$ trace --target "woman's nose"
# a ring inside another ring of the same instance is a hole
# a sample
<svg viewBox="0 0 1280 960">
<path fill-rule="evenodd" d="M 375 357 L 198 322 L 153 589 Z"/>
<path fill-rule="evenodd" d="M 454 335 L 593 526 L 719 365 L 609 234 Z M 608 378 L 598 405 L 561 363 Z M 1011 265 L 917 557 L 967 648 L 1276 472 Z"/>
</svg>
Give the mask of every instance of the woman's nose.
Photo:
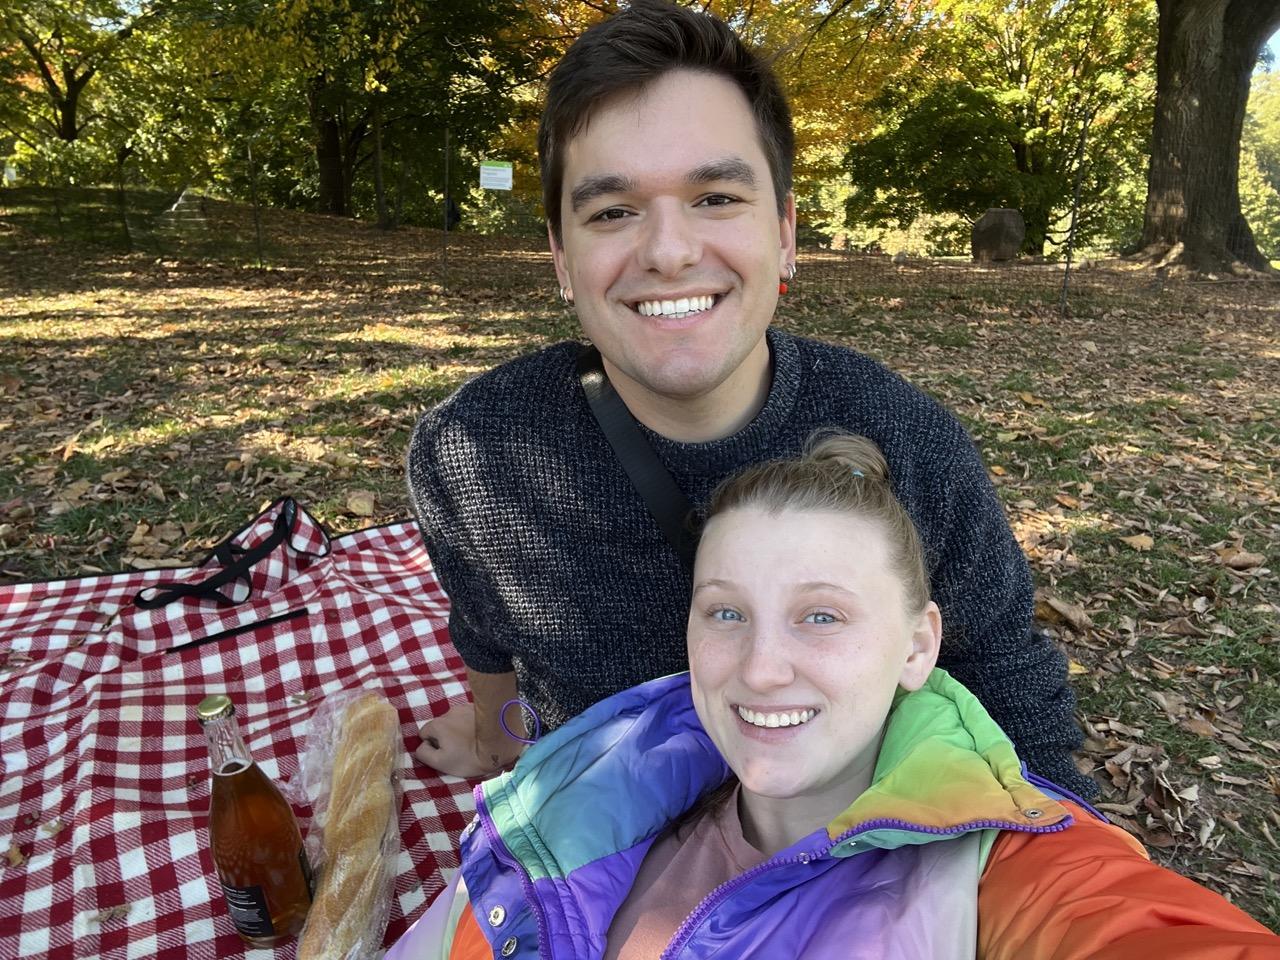
<svg viewBox="0 0 1280 960">
<path fill-rule="evenodd" d="M 794 680 L 794 671 L 787 653 L 785 643 L 774 636 L 766 635 L 755 635 L 743 646 L 743 655 L 740 667 L 743 683 L 750 689 L 764 691 L 788 685 Z"/>
</svg>

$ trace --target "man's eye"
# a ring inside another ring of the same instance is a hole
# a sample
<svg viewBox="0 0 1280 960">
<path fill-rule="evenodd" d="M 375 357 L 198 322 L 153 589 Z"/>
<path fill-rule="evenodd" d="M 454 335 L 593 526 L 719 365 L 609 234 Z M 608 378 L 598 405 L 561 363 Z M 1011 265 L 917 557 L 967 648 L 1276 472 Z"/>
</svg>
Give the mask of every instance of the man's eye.
<svg viewBox="0 0 1280 960">
<path fill-rule="evenodd" d="M 738 202 L 736 197 L 725 195 L 711 195 L 701 199 L 698 204 L 713 207 L 727 206 Z"/>
<path fill-rule="evenodd" d="M 617 208 L 609 208 L 595 215 L 591 218 L 591 222 L 610 222 L 622 219 L 630 215 L 627 211 Z"/>
<path fill-rule="evenodd" d="M 804 618 L 803 622 L 821 625 L 832 624 L 838 622 L 836 615 L 826 611 L 814 611 Z"/>
<path fill-rule="evenodd" d="M 712 611 L 710 615 L 713 620 L 717 620 L 723 622 L 741 622 L 745 619 L 739 612 L 731 608 L 719 608 Z"/>
</svg>

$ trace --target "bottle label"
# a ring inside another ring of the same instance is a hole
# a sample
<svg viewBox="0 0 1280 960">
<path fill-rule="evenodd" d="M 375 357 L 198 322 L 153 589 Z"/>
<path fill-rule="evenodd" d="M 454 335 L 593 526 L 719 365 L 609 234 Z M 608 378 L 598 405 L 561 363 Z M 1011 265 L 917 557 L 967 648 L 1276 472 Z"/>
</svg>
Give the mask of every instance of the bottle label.
<svg viewBox="0 0 1280 960">
<path fill-rule="evenodd" d="M 314 900 L 315 886 L 313 871 L 306 853 L 305 847 L 301 847 L 299 853 L 299 859 L 309 898 Z"/>
<path fill-rule="evenodd" d="M 223 883 L 222 888 L 234 924 L 239 931 L 246 936 L 254 937 L 273 936 L 275 932 L 267 906 L 262 886 L 236 887 Z"/>
</svg>

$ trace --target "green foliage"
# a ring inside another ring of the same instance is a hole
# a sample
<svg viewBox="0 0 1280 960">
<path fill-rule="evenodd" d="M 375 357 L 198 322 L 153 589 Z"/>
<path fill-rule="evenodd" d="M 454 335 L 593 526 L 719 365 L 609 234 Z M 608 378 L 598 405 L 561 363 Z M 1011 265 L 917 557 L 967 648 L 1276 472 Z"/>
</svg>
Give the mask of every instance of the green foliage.
<svg viewBox="0 0 1280 960">
<path fill-rule="evenodd" d="M 1271 260 L 1280 259 L 1280 73 L 1263 73 L 1253 78 L 1253 87 L 1249 97 L 1249 109 L 1244 121 L 1244 132 L 1240 145 L 1240 208 L 1253 231 L 1258 247 Z"/>
<path fill-rule="evenodd" d="M 1027 219 L 1027 252 L 1040 253 L 1047 243 L 1062 243 L 1078 181 L 1081 195 L 1076 243 L 1109 238 L 1114 242 L 1133 234 L 1141 204 L 1133 201 L 1145 170 L 1144 148 L 1151 120 L 1155 26 L 1150 5 L 1133 0 L 1115 3 L 1092 0 L 1063 4 L 1054 0 L 935 0 L 915 7 L 919 28 L 907 35 L 913 61 L 873 103 L 879 122 L 867 135 L 851 142 L 844 164 L 858 190 L 846 208 L 854 222 L 903 225 L 924 214 L 950 214 L 973 220 L 989 206 L 1017 206 Z"/>
<path fill-rule="evenodd" d="M 1028 193 L 1036 189 L 1032 178 L 1018 170 L 1008 144 L 1019 132 L 1002 110 L 993 92 L 976 90 L 964 83 L 942 83 L 918 98 L 895 90 L 877 102 L 885 121 L 869 141 L 851 148 L 845 166 L 857 188 L 846 204 L 847 214 L 855 221 L 906 227 L 924 213 L 953 212 L 975 220 L 988 207 L 1022 207 Z"/>
<path fill-rule="evenodd" d="M 246 200 L 255 194 L 272 205 L 313 206 L 336 190 L 342 210 L 368 216 L 376 211 L 375 173 L 381 173 L 386 205 L 411 221 L 428 191 L 444 189 L 444 129 L 450 128 L 451 190 L 460 197 L 476 174 L 461 158 L 485 154 L 504 125 L 529 113 L 528 99 L 515 96 L 536 71 L 547 48 L 517 0 L 266 0 L 259 4 L 227 4 L 212 0 L 171 0 L 154 6 L 121 0 L 17 0 L 0 18 L 0 145 L 16 159 L 23 182 L 56 185 L 143 182 L 174 190 L 192 184 Z"/>
<path fill-rule="evenodd" d="M 1280 71 L 1255 75 L 1251 90 L 1242 142 L 1254 155 L 1261 171 L 1268 181 L 1275 189 L 1280 190 Z"/>
<path fill-rule="evenodd" d="M 1242 141 L 1240 161 L 1240 191 L 1242 212 L 1252 229 L 1259 249 L 1271 259 L 1280 258 L 1280 73 L 1274 72 L 1255 76 Z"/>
</svg>

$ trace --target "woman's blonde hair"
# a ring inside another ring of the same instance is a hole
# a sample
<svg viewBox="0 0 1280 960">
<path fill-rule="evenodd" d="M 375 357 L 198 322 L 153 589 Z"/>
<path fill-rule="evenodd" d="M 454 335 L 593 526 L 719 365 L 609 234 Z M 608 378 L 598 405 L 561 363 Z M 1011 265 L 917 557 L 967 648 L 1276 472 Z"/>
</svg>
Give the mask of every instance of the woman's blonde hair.
<svg viewBox="0 0 1280 960">
<path fill-rule="evenodd" d="M 706 517 L 708 523 L 717 516 L 733 509 L 756 508 L 776 514 L 785 510 L 842 512 L 879 524 L 887 536 L 893 570 L 901 579 L 908 608 L 913 614 L 923 609 L 931 597 L 922 544 L 913 522 L 893 492 L 886 460 L 878 446 L 865 436 L 821 430 L 810 437 L 802 457 L 762 462 L 723 482 L 711 496 Z"/>
</svg>

